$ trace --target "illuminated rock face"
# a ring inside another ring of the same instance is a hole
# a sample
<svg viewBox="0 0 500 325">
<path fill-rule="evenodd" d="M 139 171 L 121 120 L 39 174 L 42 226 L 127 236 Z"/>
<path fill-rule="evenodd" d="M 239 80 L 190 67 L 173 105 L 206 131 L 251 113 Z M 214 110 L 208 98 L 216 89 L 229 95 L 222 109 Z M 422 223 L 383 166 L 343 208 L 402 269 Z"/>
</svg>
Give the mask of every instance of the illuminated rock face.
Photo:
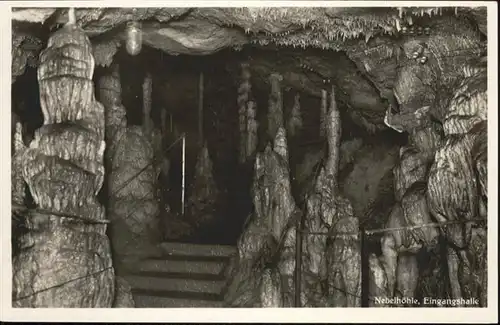
<svg viewBox="0 0 500 325">
<path fill-rule="evenodd" d="M 111 252 L 106 230 L 104 209 L 96 197 L 102 185 L 104 176 L 103 156 L 105 147 L 104 136 L 104 108 L 94 97 L 92 77 L 94 69 L 94 63 L 90 41 L 81 29 L 68 25 L 52 35 L 45 50 L 41 53 L 38 74 L 41 104 L 44 116 L 44 125 L 36 132 L 35 137 L 24 155 L 23 174 L 37 207 L 48 213 L 26 216 L 30 231 L 19 240 L 23 249 L 13 260 L 13 307 L 110 307 L 114 298 L 114 271 L 111 259 Z"/>
</svg>

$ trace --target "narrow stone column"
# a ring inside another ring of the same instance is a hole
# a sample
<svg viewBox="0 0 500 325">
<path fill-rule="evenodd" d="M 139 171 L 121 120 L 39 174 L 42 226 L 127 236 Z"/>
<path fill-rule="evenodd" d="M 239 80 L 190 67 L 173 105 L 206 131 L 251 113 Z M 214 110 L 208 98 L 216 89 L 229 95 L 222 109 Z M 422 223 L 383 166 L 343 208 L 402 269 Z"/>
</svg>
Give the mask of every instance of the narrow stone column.
<svg viewBox="0 0 500 325">
<path fill-rule="evenodd" d="M 271 86 L 271 92 L 269 97 L 268 106 L 268 133 L 269 139 L 275 139 L 277 132 L 280 127 L 284 127 L 283 114 L 283 102 L 281 86 L 281 82 L 283 78 L 280 74 L 274 73 L 270 75 L 269 79 Z"/>
<path fill-rule="evenodd" d="M 147 71 L 143 84 L 143 122 L 142 124 L 144 129 L 144 133 L 146 136 L 150 136 L 153 130 L 153 122 L 151 117 L 152 101 L 152 78 L 151 74 Z"/>
<path fill-rule="evenodd" d="M 320 136 L 322 137 L 326 136 L 326 120 L 328 101 L 328 95 L 327 90 L 323 89 L 321 92 L 320 116 Z"/>
<path fill-rule="evenodd" d="M 290 117 L 287 124 L 287 128 L 288 134 L 292 137 L 297 136 L 303 125 L 303 122 L 301 114 L 300 101 L 300 95 L 298 92 L 294 97 L 294 103 L 291 112 Z"/>
<path fill-rule="evenodd" d="M 255 155 L 258 143 L 258 123 L 256 114 L 257 114 L 256 106 L 256 102 L 252 100 L 247 102 L 247 116 L 246 124 L 247 122 L 246 134 L 246 150 L 245 148 L 246 160 L 252 157 Z"/>
<path fill-rule="evenodd" d="M 247 157 L 247 116 L 247 104 L 250 98 L 251 94 L 251 86 L 250 79 L 251 75 L 249 69 L 249 63 L 242 63 L 241 65 L 242 73 L 241 78 L 241 82 L 238 91 L 238 97 L 237 102 L 239 110 L 239 120 L 240 142 L 240 146 L 239 159 L 240 163 L 245 162 Z"/>
<path fill-rule="evenodd" d="M 104 174 L 103 156 L 105 147 L 104 136 L 104 106 L 95 100 L 93 83 L 94 63 L 90 41 L 83 30 L 70 23 L 51 35 L 45 50 L 41 53 L 38 74 L 41 105 L 44 117 L 44 124 L 36 133 L 33 141 L 24 156 L 23 174 L 38 209 L 27 218 L 31 230 L 19 240 L 25 248 L 13 261 L 13 307 L 77 307 L 82 308 L 111 307 L 114 296 L 114 270 L 112 265 L 110 244 L 106 232 L 105 210 L 96 198 L 103 184 Z"/>
</svg>

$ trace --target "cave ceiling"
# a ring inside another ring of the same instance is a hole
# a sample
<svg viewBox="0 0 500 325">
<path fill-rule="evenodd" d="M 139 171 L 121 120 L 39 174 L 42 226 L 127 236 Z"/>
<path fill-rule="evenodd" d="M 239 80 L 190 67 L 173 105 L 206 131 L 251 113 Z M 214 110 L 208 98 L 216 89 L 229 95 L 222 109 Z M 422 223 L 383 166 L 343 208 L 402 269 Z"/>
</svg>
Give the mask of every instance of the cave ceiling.
<svg viewBox="0 0 500 325">
<path fill-rule="evenodd" d="M 426 42 L 432 53 L 439 57 L 439 53 L 449 52 L 466 44 L 472 49 L 485 42 L 486 34 L 486 8 L 386 7 L 369 8 L 363 7 L 301 7 L 275 8 L 252 7 L 248 8 L 78 8 L 76 12 L 78 25 L 84 29 L 92 41 L 96 65 L 109 66 L 126 37 L 125 26 L 128 21 L 141 21 L 143 45 L 171 55 L 208 55 L 229 49 L 239 53 L 245 48 L 260 48 L 247 58 L 254 76 L 265 82 L 272 71 L 283 74 L 283 86 L 319 97 L 325 85 L 332 84 L 339 88 L 338 98 L 349 110 L 355 121 L 373 131 L 385 128 L 383 121 L 387 103 L 395 91 L 399 101 L 410 103 L 417 97 L 423 95 L 416 92 L 406 93 L 400 89 L 413 86 L 397 79 L 401 72 L 401 62 L 409 61 L 413 52 L 422 42 Z M 67 21 L 67 10 L 63 8 L 13 8 L 12 81 L 23 73 L 27 65 L 36 66 L 38 56 L 50 34 Z M 238 64 L 227 63 L 226 69 L 236 77 L 238 73 Z M 421 68 L 420 64 L 414 63 L 405 72 Z M 472 50 L 469 56 L 481 55 Z M 438 61 L 440 67 L 445 63 Z"/>
</svg>

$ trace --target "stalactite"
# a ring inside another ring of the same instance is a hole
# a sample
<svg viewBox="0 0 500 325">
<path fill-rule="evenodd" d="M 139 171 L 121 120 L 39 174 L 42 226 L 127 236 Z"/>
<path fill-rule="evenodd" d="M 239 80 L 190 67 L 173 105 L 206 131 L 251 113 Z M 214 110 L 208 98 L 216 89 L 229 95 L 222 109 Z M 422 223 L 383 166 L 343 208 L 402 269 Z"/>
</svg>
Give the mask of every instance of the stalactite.
<svg viewBox="0 0 500 325">
<path fill-rule="evenodd" d="M 326 116 L 325 123 L 326 131 L 328 142 L 328 159 L 326 165 L 326 171 L 328 175 L 333 175 L 336 188 L 337 186 L 337 180 L 339 163 L 340 159 L 339 155 L 340 151 L 341 124 L 340 113 L 337 107 L 335 96 L 335 91 L 332 85 L 330 96 L 330 106 Z"/>
<path fill-rule="evenodd" d="M 103 157 L 105 148 L 104 135 L 104 107 L 94 98 L 93 83 L 94 62 L 90 41 L 83 31 L 70 23 L 50 36 L 46 49 L 41 53 L 38 74 L 41 107 L 44 115 L 44 125 L 36 132 L 35 137 L 24 156 L 23 173 L 37 208 L 48 213 L 32 213 L 26 218 L 31 230 L 20 238 L 22 250 L 13 260 L 13 307 L 111 307 L 114 296 L 114 270 L 112 265 L 110 245 L 106 232 L 105 213 L 96 196 L 102 186 L 104 175 Z"/>
<path fill-rule="evenodd" d="M 145 78 L 144 77 L 143 88 L 143 123 L 144 133 L 146 136 L 150 136 L 153 130 L 153 122 L 151 117 L 152 101 L 152 78 L 151 73 L 147 72 Z"/>
<path fill-rule="evenodd" d="M 269 79 L 271 86 L 271 92 L 269 97 L 268 110 L 268 133 L 269 139 L 275 139 L 276 133 L 280 127 L 284 127 L 283 114 L 283 102 L 281 86 L 281 82 L 283 78 L 280 74 L 274 73 L 270 75 Z"/>
<path fill-rule="evenodd" d="M 328 101 L 328 95 L 327 90 L 322 89 L 321 94 L 320 115 L 320 136 L 322 137 L 326 136 L 326 120 Z"/>
<path fill-rule="evenodd" d="M 245 162 L 247 157 L 249 156 L 246 151 L 247 145 L 247 104 L 251 96 L 251 87 L 250 78 L 251 76 L 248 63 L 242 63 L 241 66 L 242 71 L 241 78 L 241 82 L 238 91 L 238 95 L 237 102 L 239 110 L 239 125 L 240 143 L 240 147 L 239 158 L 241 163 Z"/>
<path fill-rule="evenodd" d="M 302 127 L 303 123 L 303 122 L 300 109 L 300 95 L 301 94 L 297 93 L 294 98 L 294 103 L 291 112 L 287 127 L 288 133 L 291 137 L 297 136 L 299 132 Z"/>
</svg>

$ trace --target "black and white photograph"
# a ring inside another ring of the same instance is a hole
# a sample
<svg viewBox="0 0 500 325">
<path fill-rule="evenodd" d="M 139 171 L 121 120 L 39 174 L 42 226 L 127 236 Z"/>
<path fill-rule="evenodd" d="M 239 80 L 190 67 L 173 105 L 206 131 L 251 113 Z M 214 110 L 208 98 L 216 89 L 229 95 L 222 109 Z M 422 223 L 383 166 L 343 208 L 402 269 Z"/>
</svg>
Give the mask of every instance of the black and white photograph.
<svg viewBox="0 0 500 325">
<path fill-rule="evenodd" d="M 497 295 L 497 257 L 497 202 L 488 221 L 488 186 L 496 198 L 498 154 L 489 162 L 495 174 L 489 185 L 488 152 L 498 143 L 490 128 L 497 128 L 497 112 L 487 121 L 492 110 L 498 111 L 496 89 L 491 89 L 489 78 L 497 79 L 497 69 L 491 70 L 491 33 L 489 19 L 493 7 L 483 3 L 453 6 L 436 3 L 375 2 L 353 6 L 345 1 L 297 6 L 294 1 L 246 6 L 244 1 L 224 6 L 178 5 L 149 6 L 148 0 L 124 7 L 104 2 L 10 3 L 3 15 L 10 26 L 11 51 L 2 50 L 2 59 L 10 69 L 10 110 L 11 126 L 9 155 L 2 145 L 10 176 L 10 217 L 1 221 L 11 248 L 1 248 L 11 266 L 8 277 L 11 301 L 2 302 L 14 310 L 40 308 L 214 308 L 272 308 L 327 308 L 333 312 L 348 308 L 382 309 L 388 313 L 393 309 L 442 308 L 493 310 L 498 320 Z M 494 239 L 487 227 L 493 217 Z M 1 92 L 7 97 L 8 80 Z"/>
</svg>

